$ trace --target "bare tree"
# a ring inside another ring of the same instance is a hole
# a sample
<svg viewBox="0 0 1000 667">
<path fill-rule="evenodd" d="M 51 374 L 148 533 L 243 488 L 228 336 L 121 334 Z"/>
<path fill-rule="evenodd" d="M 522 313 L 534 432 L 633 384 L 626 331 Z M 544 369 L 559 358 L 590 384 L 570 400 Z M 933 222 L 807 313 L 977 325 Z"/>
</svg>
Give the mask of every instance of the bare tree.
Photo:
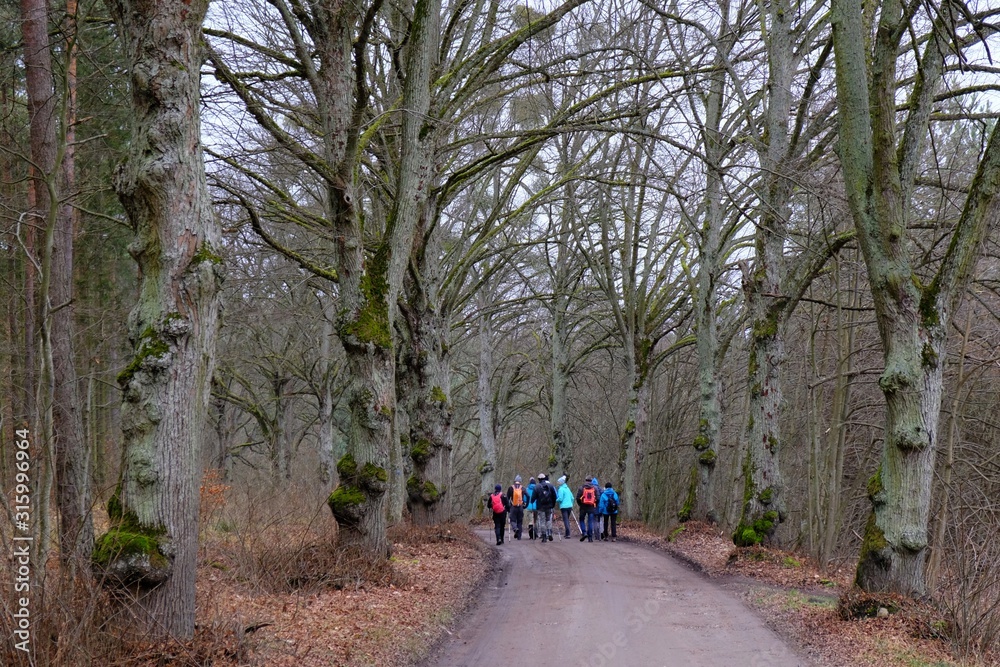
<svg viewBox="0 0 1000 667">
<path fill-rule="evenodd" d="M 97 541 L 93 557 L 107 584 L 132 593 L 122 598 L 141 626 L 154 635 L 190 638 L 194 631 L 200 465 L 214 357 L 218 315 L 219 235 L 207 191 L 202 158 L 199 115 L 201 50 L 201 28 L 208 2 L 123 0 L 111 4 L 124 43 L 132 90 L 134 129 L 128 160 L 119 169 L 115 186 L 136 235 L 130 249 L 141 270 L 139 300 L 128 319 L 134 356 L 118 378 L 123 391 L 122 420 L 124 443 L 120 486 L 107 506 L 113 527 Z"/>
<path fill-rule="evenodd" d="M 941 90 L 949 58 L 962 60 L 962 47 L 981 42 L 978 20 L 964 3 L 948 1 L 926 6 L 931 15 L 918 15 L 925 7 L 888 0 L 864 8 L 859 0 L 833 0 L 832 15 L 840 122 L 839 150 L 850 208 L 867 268 L 886 368 L 878 381 L 887 405 L 887 420 L 881 465 L 867 488 L 873 509 L 866 527 L 855 581 L 866 590 L 922 595 L 926 592 L 926 565 L 930 503 L 942 393 L 943 357 L 951 317 L 974 270 L 983 238 L 997 221 L 997 192 L 1000 185 L 1000 125 L 994 128 L 982 148 L 981 161 L 968 187 L 961 211 L 950 230 L 950 239 L 932 276 L 924 275 L 914 257 L 911 228 L 919 219 L 913 199 L 936 99 Z M 897 106 L 901 61 L 907 57 L 913 73 L 901 125 Z M 918 37 L 914 32 L 924 26 L 931 28 Z M 960 85 L 951 95 L 963 94 Z"/>
</svg>

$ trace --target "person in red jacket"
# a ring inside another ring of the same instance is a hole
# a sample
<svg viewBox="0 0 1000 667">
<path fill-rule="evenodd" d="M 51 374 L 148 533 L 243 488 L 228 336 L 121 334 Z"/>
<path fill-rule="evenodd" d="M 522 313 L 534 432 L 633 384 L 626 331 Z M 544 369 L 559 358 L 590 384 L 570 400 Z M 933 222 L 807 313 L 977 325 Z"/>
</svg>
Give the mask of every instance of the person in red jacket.
<svg viewBox="0 0 1000 667">
<path fill-rule="evenodd" d="M 600 493 L 598 489 L 592 482 L 592 477 L 587 477 L 584 484 L 578 491 L 576 498 L 580 508 L 581 514 L 581 529 L 583 533 L 580 539 L 581 542 L 586 540 L 593 543 L 593 536 L 595 531 L 594 520 Z M 597 527 L 598 532 L 601 527 Z M 586 521 L 586 527 L 583 526 Z"/>
<path fill-rule="evenodd" d="M 494 493 L 489 495 L 487 499 L 488 506 L 492 512 L 496 538 L 496 544 L 500 545 L 504 543 L 504 533 L 506 522 L 507 514 L 510 508 L 510 502 L 504 494 L 500 484 L 496 484 Z"/>
</svg>

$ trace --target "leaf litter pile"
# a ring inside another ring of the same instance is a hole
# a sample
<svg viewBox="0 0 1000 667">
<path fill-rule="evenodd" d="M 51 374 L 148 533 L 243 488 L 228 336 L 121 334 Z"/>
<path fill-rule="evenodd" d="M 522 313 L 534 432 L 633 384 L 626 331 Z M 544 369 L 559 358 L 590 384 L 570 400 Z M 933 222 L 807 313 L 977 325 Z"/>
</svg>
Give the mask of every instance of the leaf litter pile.
<svg viewBox="0 0 1000 667">
<path fill-rule="evenodd" d="M 340 665 L 400 666 L 421 659 L 466 609 L 475 592 L 493 568 L 489 549 L 464 525 L 450 524 L 429 529 L 403 528 L 392 531 L 393 555 L 386 564 L 376 565 L 338 549 L 329 535 L 309 535 L 290 548 L 288 536 L 283 534 L 282 547 L 269 554 L 266 549 L 249 550 L 218 540 L 210 541 L 204 550 L 198 580 L 199 627 L 215 628 L 213 643 L 229 645 L 226 651 L 213 651 L 214 664 L 235 664 L 302 667 Z M 203 656 L 208 640 L 195 638 Z"/>
<path fill-rule="evenodd" d="M 990 663 L 961 663 L 952 658 L 947 641 L 938 630 L 941 625 L 940 614 L 928 606 L 893 596 L 869 596 L 851 587 L 853 572 L 844 569 L 822 572 L 817 564 L 799 554 L 759 547 L 738 548 L 714 526 L 690 521 L 665 538 L 630 523 L 624 531 L 629 539 L 670 553 L 740 595 L 751 608 L 755 609 L 772 629 L 820 667 L 939 667 Z M 877 610 L 887 606 L 880 617 Z"/>
</svg>

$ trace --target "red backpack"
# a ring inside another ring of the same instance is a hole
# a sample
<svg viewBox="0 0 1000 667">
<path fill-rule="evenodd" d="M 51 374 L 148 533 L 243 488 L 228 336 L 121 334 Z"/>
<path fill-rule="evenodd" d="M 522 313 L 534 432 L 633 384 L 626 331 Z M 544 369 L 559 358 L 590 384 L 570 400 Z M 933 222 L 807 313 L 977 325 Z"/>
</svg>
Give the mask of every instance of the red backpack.
<svg viewBox="0 0 1000 667">
<path fill-rule="evenodd" d="M 593 486 L 588 485 L 583 488 L 581 499 L 581 504 L 589 506 L 596 506 L 596 493 Z"/>
<path fill-rule="evenodd" d="M 505 508 L 503 502 L 503 495 L 501 491 L 490 496 L 491 500 L 491 505 L 493 513 L 501 513 L 505 511 Z"/>
</svg>

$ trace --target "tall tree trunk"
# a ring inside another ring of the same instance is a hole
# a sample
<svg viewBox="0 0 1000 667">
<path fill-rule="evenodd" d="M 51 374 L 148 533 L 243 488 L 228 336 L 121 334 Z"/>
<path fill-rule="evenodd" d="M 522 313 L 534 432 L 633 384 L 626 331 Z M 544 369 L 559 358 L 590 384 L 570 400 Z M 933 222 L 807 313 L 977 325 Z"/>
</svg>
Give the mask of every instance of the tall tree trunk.
<svg viewBox="0 0 1000 667">
<path fill-rule="evenodd" d="M 548 468 L 559 474 L 568 474 L 573 460 L 572 451 L 569 446 L 567 428 L 567 398 L 569 358 L 569 346 L 568 333 L 565 329 L 567 317 L 564 305 L 567 298 L 556 296 L 557 303 L 553 312 L 551 347 L 552 368 L 551 372 L 552 392 L 552 400 L 550 416 L 550 426 L 552 441 L 552 450 Z"/>
<path fill-rule="evenodd" d="M 945 460 L 941 474 L 941 491 L 940 508 L 936 515 L 934 537 L 931 543 L 930 557 L 927 569 L 928 586 L 933 589 L 937 579 L 942 561 L 947 530 L 950 520 L 952 480 L 955 460 L 955 451 L 961 438 L 962 398 L 966 376 L 965 371 L 965 363 L 973 316 L 973 309 L 969 308 L 961 344 L 958 355 L 958 367 L 954 390 L 951 398 L 948 435 L 945 448 Z"/>
<path fill-rule="evenodd" d="M 371 256 L 367 253 L 355 187 L 358 115 L 366 102 L 357 99 L 352 58 L 352 34 L 361 15 L 361 5 L 330 0 L 314 4 L 323 42 L 317 45 L 321 66 L 322 88 L 317 91 L 324 127 L 326 162 L 332 174 L 327 175 L 328 199 L 336 242 L 335 255 L 340 299 L 337 325 L 338 335 L 344 347 L 349 383 L 345 391 L 350 420 L 347 436 L 347 453 L 337 462 L 339 484 L 327 500 L 341 530 L 340 539 L 344 545 L 356 545 L 375 558 L 386 558 L 391 553 L 387 535 L 387 496 L 392 447 L 395 398 L 394 360 L 390 305 L 395 300 L 389 277 L 394 248 L 388 231 Z"/>
<path fill-rule="evenodd" d="M 335 429 L 334 416 L 335 409 L 333 387 L 332 385 L 337 375 L 331 352 L 331 340 L 334 334 L 333 323 L 334 314 L 332 306 L 332 301 L 326 293 L 321 293 L 319 297 L 324 309 L 323 324 L 320 345 L 320 362 L 322 370 L 318 400 L 318 437 L 319 479 L 329 492 L 334 482 L 334 472 L 336 464 Z"/>
<path fill-rule="evenodd" d="M 874 7 L 879 23 L 874 41 L 867 41 L 861 0 L 833 0 L 831 11 L 836 61 L 840 135 L 839 150 L 848 200 L 866 264 L 886 367 L 878 382 L 886 401 L 886 426 L 881 465 L 868 486 L 872 509 L 863 538 L 856 577 L 857 584 L 868 591 L 890 591 L 919 596 L 925 594 L 929 512 L 942 392 L 943 357 L 950 316 L 957 306 L 974 269 L 983 237 L 997 219 L 997 194 L 1000 189 L 1000 126 L 994 127 L 938 270 L 928 284 L 922 281 L 913 268 L 907 227 L 911 214 L 913 192 L 951 32 L 952 11 L 939 12 L 919 63 L 904 120 L 902 142 L 896 138 L 899 125 L 897 61 L 901 40 L 913 24 L 900 2 L 888 0 Z"/>
<path fill-rule="evenodd" d="M 60 143 L 62 182 L 61 197 L 56 216 L 52 263 L 51 302 L 54 307 L 51 317 L 52 334 L 53 426 L 55 437 L 55 471 L 60 524 L 59 532 L 61 561 L 71 576 L 75 576 L 80 566 L 88 561 L 92 550 L 94 536 L 91 515 L 91 497 L 88 448 L 85 438 L 74 352 L 75 327 L 74 322 L 74 274 L 73 267 L 74 241 L 78 218 L 73 201 L 75 185 L 76 59 L 76 1 L 67 2 L 67 19 L 64 28 L 67 35 L 64 112 Z"/>
<path fill-rule="evenodd" d="M 336 205 L 340 291 L 343 315 L 340 330 L 354 383 L 350 401 L 353 422 L 348 455 L 338 466 L 342 484 L 329 500 L 338 522 L 348 529 L 347 538 L 359 541 L 372 553 L 388 555 L 389 549 L 385 532 L 389 470 L 399 443 L 394 430 L 396 403 L 395 370 L 392 335 L 397 301 L 413 243 L 414 230 L 429 189 L 430 151 L 428 135 L 434 135 L 427 123 L 430 95 L 430 79 L 439 33 L 439 0 L 417 0 L 411 22 L 403 96 L 404 114 L 397 191 L 381 243 L 372 259 L 365 262 L 362 230 L 351 187 L 357 138 L 342 134 L 355 119 L 355 85 L 351 63 L 351 29 L 358 9 L 349 9 L 347 4 L 332 3 L 329 12 L 338 24 L 337 37 L 326 46 L 326 64 L 332 75 L 329 90 L 335 98 L 328 121 L 337 125 L 328 136 L 329 163 L 339 165 L 340 182 L 332 183 L 331 199 Z"/>
<path fill-rule="evenodd" d="M 283 369 L 279 369 L 271 379 L 272 391 L 274 403 L 274 416 L 270 433 L 270 454 L 272 474 L 272 481 L 278 486 L 286 484 L 290 480 L 291 472 L 290 419 L 288 401 L 287 387 L 292 379 L 285 374 Z"/>
<path fill-rule="evenodd" d="M 694 302 L 698 367 L 699 413 L 698 431 L 693 443 L 696 459 L 691 474 L 687 498 L 678 515 L 681 521 L 692 519 L 716 523 L 719 519 L 715 506 L 713 478 L 717 457 L 721 424 L 721 410 L 718 389 L 719 360 L 718 327 L 716 316 L 716 285 L 720 271 L 720 240 L 723 217 L 722 195 L 723 191 L 722 163 L 728 142 L 721 131 L 725 98 L 726 63 L 736 37 L 729 25 L 729 2 L 721 2 L 720 7 L 723 30 L 718 43 L 719 52 L 716 56 L 716 70 L 711 76 L 703 138 L 705 149 L 706 189 L 704 218 L 700 232 L 698 270 Z"/>
<path fill-rule="evenodd" d="M 413 472 L 406 481 L 408 502 L 413 522 L 418 525 L 434 525 L 450 519 L 450 496 L 448 489 L 451 480 L 452 416 L 450 365 L 447 340 L 448 332 L 447 318 L 429 310 L 426 298 L 411 294 L 404 316 L 408 329 L 408 344 L 401 356 L 400 387 L 405 390 L 409 429 L 405 441 Z M 418 312 L 410 309 L 422 304 L 423 308 Z"/>
<path fill-rule="evenodd" d="M 643 353 L 649 346 L 640 341 L 636 341 L 626 349 L 626 379 L 629 389 L 625 427 L 622 437 L 622 446 L 620 456 L 620 466 L 623 477 L 622 511 L 628 519 L 637 519 L 641 516 L 640 503 L 642 476 L 642 465 L 648 418 L 648 367 L 649 361 Z"/>
<path fill-rule="evenodd" d="M 789 118 L 793 56 L 790 29 L 793 14 L 787 0 L 777 0 L 768 5 L 768 31 L 766 35 L 769 68 L 767 128 L 767 145 L 762 158 L 763 190 L 761 220 L 755 234 L 755 259 L 752 273 L 744 269 L 744 290 L 751 326 L 748 378 L 750 404 L 746 430 L 748 448 L 743 466 L 744 494 L 741 518 L 733 535 L 736 545 L 756 544 L 770 537 L 778 523 L 785 518 L 779 462 L 781 439 L 779 420 L 782 396 L 780 370 L 784 357 L 784 325 L 791 310 L 787 298 L 781 296 L 785 276 L 784 252 L 791 187 L 784 173 L 789 147 Z"/>
<path fill-rule="evenodd" d="M 28 218 L 24 227 L 24 241 L 28 259 L 25 263 L 25 369 L 24 373 L 25 401 L 25 418 L 29 420 L 37 417 L 39 321 L 38 277 L 36 267 L 38 259 L 36 229 L 48 229 L 51 195 L 49 184 L 53 182 L 56 158 L 55 99 L 48 29 L 48 0 L 21 0 L 22 34 L 24 45 L 25 82 L 27 98 L 30 142 L 32 163 L 28 170 L 31 177 L 28 186 Z"/>
<path fill-rule="evenodd" d="M 480 474 L 480 495 L 484 497 L 493 492 L 495 483 L 496 453 L 496 436 L 493 405 L 492 378 L 494 370 L 494 362 L 492 352 L 492 321 L 485 293 L 478 297 L 480 310 L 479 321 L 479 363 L 477 368 L 478 378 L 477 400 L 482 451 L 482 461 L 478 470 Z"/>
<path fill-rule="evenodd" d="M 844 462 L 846 450 L 847 420 L 849 414 L 855 349 L 856 327 L 855 317 L 838 306 L 844 297 L 838 292 L 837 328 L 838 346 L 837 364 L 831 411 L 831 418 L 826 447 L 825 474 L 821 477 L 827 480 L 825 497 L 825 514 L 822 527 L 822 542 L 819 557 L 821 566 L 825 567 L 832 560 L 841 521 L 841 502 Z M 849 300 L 851 306 L 857 306 L 857 290 L 851 290 Z M 857 274 L 852 271 L 852 279 L 856 282 Z M 835 284 L 841 284 L 839 279 L 835 279 Z"/>
<path fill-rule="evenodd" d="M 93 559 L 106 575 L 105 582 L 132 590 L 125 603 L 149 635 L 190 638 L 194 631 L 200 464 L 215 356 L 221 259 L 216 253 L 220 238 L 206 188 L 200 138 L 199 92 L 202 45 L 201 29 L 208 0 L 115 0 L 111 5 L 125 47 L 132 91 L 134 132 L 128 159 L 117 172 L 115 186 L 136 235 L 129 249 L 140 268 L 140 297 L 127 322 L 135 356 L 117 378 L 125 396 L 122 407 L 123 459 L 120 485 L 108 507 L 113 527 L 97 541 Z"/>
</svg>

